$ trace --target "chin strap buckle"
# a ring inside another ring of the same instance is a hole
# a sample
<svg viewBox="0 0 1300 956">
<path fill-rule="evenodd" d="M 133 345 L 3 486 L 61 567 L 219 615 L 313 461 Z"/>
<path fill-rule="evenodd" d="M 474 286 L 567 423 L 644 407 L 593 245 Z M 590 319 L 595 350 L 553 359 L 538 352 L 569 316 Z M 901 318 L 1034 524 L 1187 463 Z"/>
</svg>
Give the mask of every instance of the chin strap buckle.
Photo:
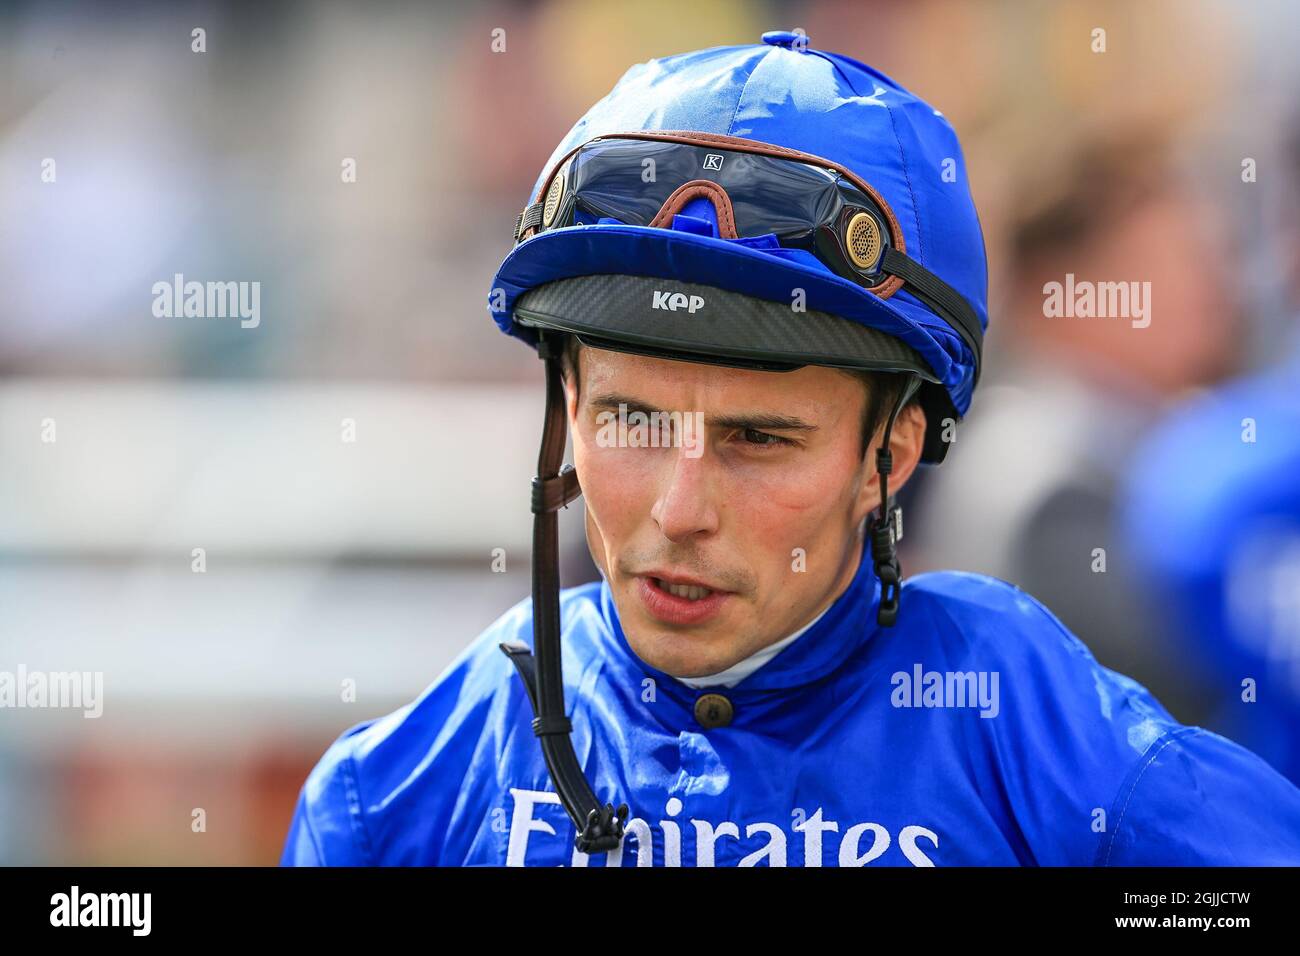
<svg viewBox="0 0 1300 956">
<path fill-rule="evenodd" d="M 876 452 L 877 472 L 880 484 L 880 516 L 871 526 L 871 543 L 874 568 L 883 585 L 877 615 L 878 624 L 883 627 L 893 626 L 898 618 L 901 590 L 901 567 L 897 556 L 896 545 L 903 535 L 902 508 L 892 501 L 889 491 L 888 480 L 893 468 L 893 458 L 890 448 L 890 439 L 894 423 L 905 404 L 920 386 L 920 379 L 913 374 L 899 394 L 885 426 L 882 441 Z"/>
<path fill-rule="evenodd" d="M 575 845 L 579 851 L 588 854 L 612 851 L 621 845 L 629 809 L 625 802 L 616 809 L 608 803 L 601 807 L 592 807 L 575 838 Z M 536 661 L 529 646 L 520 641 L 499 643 L 499 649 L 511 660 L 524 684 L 526 693 L 535 713 L 538 709 L 539 695 L 537 680 Z M 536 716 L 532 724 L 534 733 L 539 739 L 567 737 L 572 729 L 569 718 L 561 716 L 548 717 Z M 575 829 L 579 822 L 575 819 Z"/>
<path fill-rule="evenodd" d="M 575 837 L 575 846 L 581 852 L 589 854 L 614 850 L 620 846 L 624 832 L 624 826 L 630 810 L 626 803 L 621 804 L 616 811 L 612 804 L 606 803 L 603 808 L 590 810 L 586 819 L 585 828 Z"/>
<path fill-rule="evenodd" d="M 890 507 L 872 529 L 872 553 L 875 570 L 882 583 L 881 598 L 877 616 L 878 624 L 886 627 L 895 625 L 898 616 L 901 581 L 901 569 L 896 550 L 897 541 L 902 538 L 902 510 L 896 503 Z"/>
<path fill-rule="evenodd" d="M 549 478 L 533 477 L 532 482 L 531 511 L 534 515 L 557 511 L 566 506 L 583 493 L 577 475 L 572 465 L 566 464 L 557 475 Z"/>
</svg>

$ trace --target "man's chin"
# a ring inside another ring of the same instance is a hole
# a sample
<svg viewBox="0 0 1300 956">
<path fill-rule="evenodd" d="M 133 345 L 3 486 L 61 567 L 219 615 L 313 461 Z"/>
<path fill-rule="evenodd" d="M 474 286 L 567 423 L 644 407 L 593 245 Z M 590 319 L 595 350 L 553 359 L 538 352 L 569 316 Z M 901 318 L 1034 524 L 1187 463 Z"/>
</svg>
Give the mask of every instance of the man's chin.
<svg viewBox="0 0 1300 956">
<path fill-rule="evenodd" d="M 631 649 L 644 663 L 677 679 L 691 679 L 713 675 L 727 669 L 748 655 L 739 654 L 732 644 L 736 630 L 722 627 L 712 623 L 708 626 L 680 629 L 670 628 L 638 614 L 638 619 L 629 626 L 625 620 L 624 632 Z"/>
<path fill-rule="evenodd" d="M 722 672 L 738 661 L 730 658 L 717 659 L 687 652 L 682 653 L 667 649 L 659 645 L 640 648 L 629 640 L 633 651 L 645 664 L 678 680 L 688 680 L 710 676 Z"/>
</svg>

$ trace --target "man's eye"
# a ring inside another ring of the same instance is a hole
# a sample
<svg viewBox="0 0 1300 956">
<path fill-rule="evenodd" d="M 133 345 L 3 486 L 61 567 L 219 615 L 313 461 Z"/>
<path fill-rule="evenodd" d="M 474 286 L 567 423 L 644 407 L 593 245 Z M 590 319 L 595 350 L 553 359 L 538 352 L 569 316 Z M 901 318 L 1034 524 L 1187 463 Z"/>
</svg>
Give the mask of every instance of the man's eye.
<svg viewBox="0 0 1300 956">
<path fill-rule="evenodd" d="M 778 436 L 752 429 L 744 429 L 742 433 L 745 442 L 762 447 L 771 447 L 795 444 L 791 440 Z"/>
</svg>

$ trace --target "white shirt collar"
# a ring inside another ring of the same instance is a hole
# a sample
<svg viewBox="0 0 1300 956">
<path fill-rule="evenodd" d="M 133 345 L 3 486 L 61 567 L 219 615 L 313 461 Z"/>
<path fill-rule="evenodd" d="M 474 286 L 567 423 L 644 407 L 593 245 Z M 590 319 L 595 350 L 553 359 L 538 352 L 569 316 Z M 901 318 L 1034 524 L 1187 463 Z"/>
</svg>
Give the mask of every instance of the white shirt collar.
<svg viewBox="0 0 1300 956">
<path fill-rule="evenodd" d="M 693 678 L 677 678 L 680 682 L 691 688 L 711 687 L 720 685 L 729 688 L 734 686 L 752 674 L 792 643 L 820 620 L 831 607 L 829 606 L 808 623 L 792 634 L 777 642 L 761 649 L 749 657 L 716 674 Z"/>
</svg>

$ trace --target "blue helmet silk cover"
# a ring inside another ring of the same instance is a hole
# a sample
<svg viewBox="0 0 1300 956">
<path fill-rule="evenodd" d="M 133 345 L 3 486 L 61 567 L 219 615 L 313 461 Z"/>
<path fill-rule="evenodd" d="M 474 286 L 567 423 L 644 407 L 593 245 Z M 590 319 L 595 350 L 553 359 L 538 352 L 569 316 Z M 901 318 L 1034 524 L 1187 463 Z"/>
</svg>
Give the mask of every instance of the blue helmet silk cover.
<svg viewBox="0 0 1300 956">
<path fill-rule="evenodd" d="M 987 328 L 987 271 L 984 245 L 956 134 L 941 114 L 884 75 L 846 56 L 806 48 L 781 36 L 766 44 L 720 47 L 652 60 L 630 68 L 611 92 L 576 123 L 548 160 L 528 200 L 534 204 L 555 166 L 575 148 L 595 137 L 637 131 L 690 131 L 743 138 L 815 155 L 844 167 L 871 185 L 895 214 L 909 256 L 948 283 L 970 303 L 982 328 Z M 520 243 L 504 261 L 492 283 L 488 306 L 501 330 L 533 344 L 536 332 L 515 321 L 514 306 L 526 291 L 559 279 L 598 274 L 653 276 L 710 286 L 790 305 L 792 288 L 805 290 L 807 308 L 836 315 L 895 336 L 917 352 L 941 383 L 959 416 L 968 411 L 975 379 L 976 356 L 949 323 L 904 289 L 884 298 L 836 274 L 809 254 L 667 228 L 601 223 L 542 232 Z"/>
</svg>

